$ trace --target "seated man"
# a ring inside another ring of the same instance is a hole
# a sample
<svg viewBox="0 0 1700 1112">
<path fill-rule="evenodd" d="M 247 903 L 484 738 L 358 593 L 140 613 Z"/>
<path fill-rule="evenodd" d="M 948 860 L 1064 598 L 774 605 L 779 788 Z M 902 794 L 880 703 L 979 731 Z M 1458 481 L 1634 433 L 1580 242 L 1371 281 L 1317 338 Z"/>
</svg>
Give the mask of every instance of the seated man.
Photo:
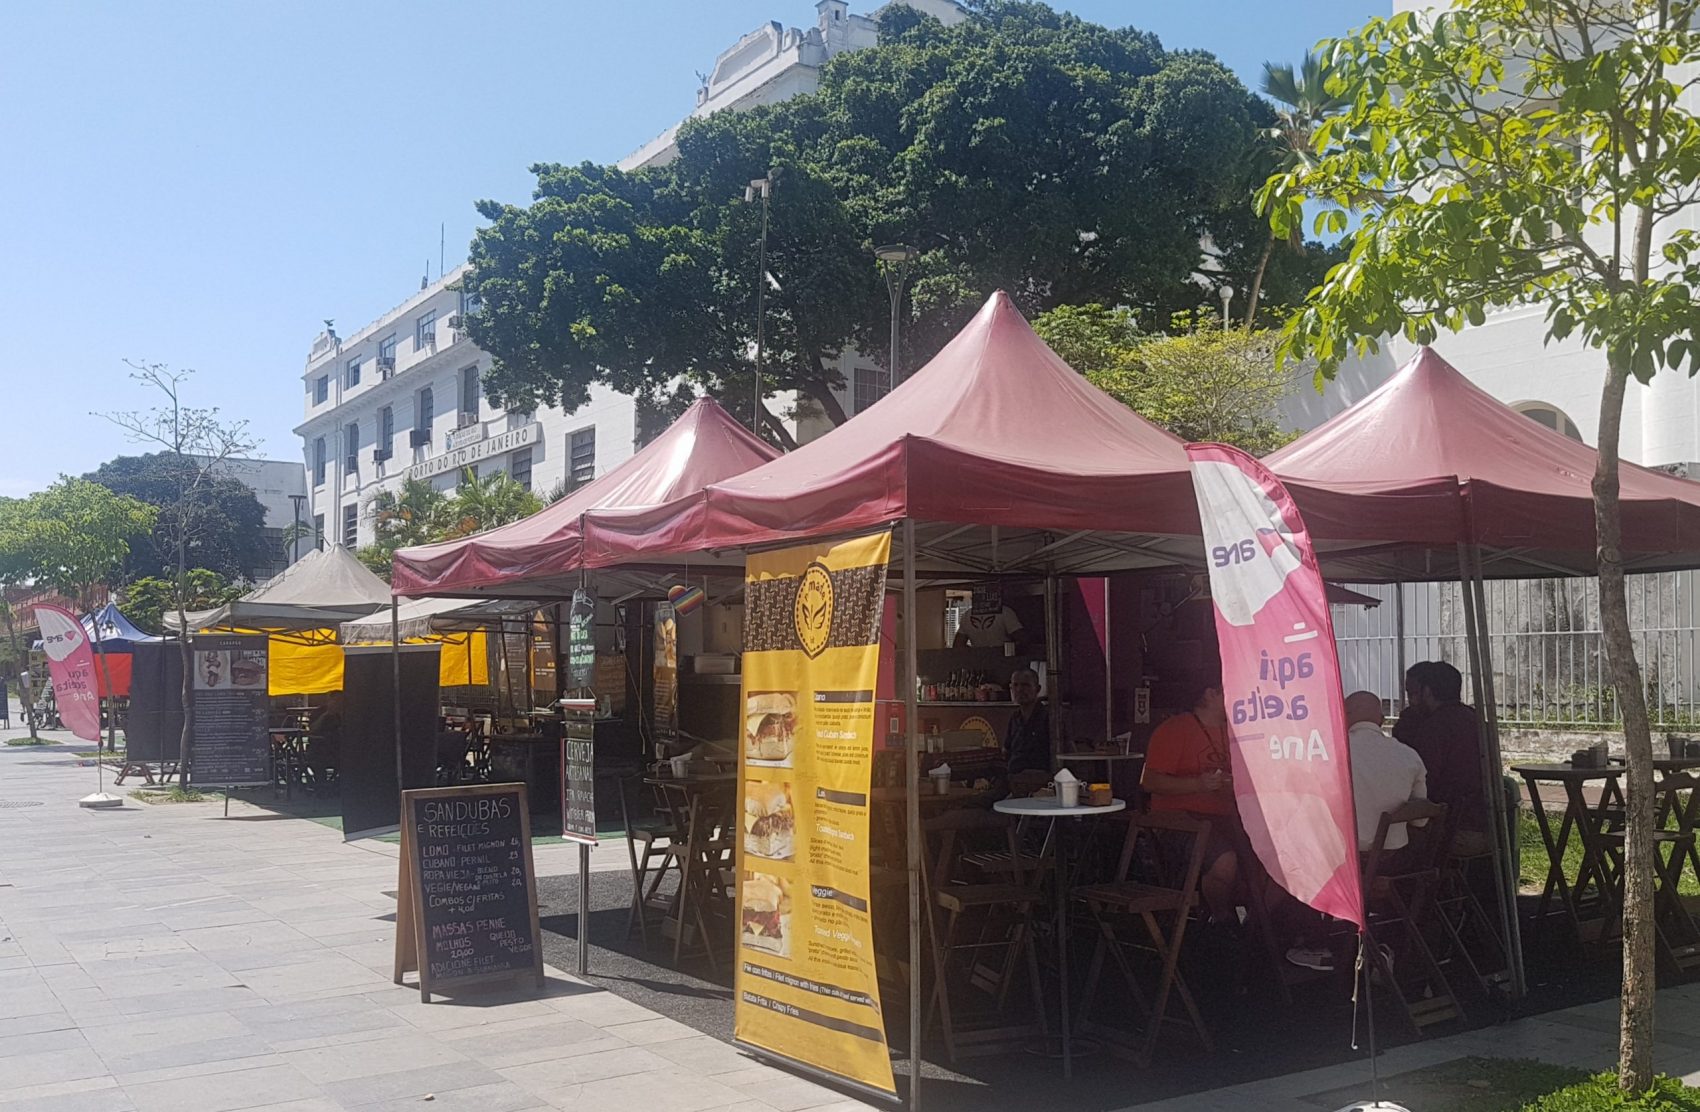
<svg viewBox="0 0 1700 1112">
<path fill-rule="evenodd" d="M 1016 705 L 1005 732 L 1004 745 L 1007 773 L 1012 779 L 1024 773 L 1042 773 L 1041 782 L 1049 777 L 1053 765 L 1048 706 L 1040 697 L 1038 676 L 1032 669 L 1022 668 L 1012 672 L 1009 685 L 1012 699 Z"/>
<path fill-rule="evenodd" d="M 1229 765 L 1227 713 L 1220 680 L 1213 678 L 1199 685 L 1189 711 L 1172 717 L 1160 724 L 1149 739 L 1141 784 L 1151 795 L 1151 810 L 1189 813 L 1212 823 L 1199 885 L 1212 922 L 1237 927 L 1238 864 L 1231 831 L 1237 828 L 1238 817 Z"/>
<path fill-rule="evenodd" d="M 1381 699 L 1370 691 L 1356 691 L 1345 699 L 1358 848 L 1361 854 L 1373 848 L 1382 816 L 1413 800 L 1426 800 L 1426 771 L 1422 759 L 1410 748 L 1394 740 L 1382 730 L 1384 716 Z M 1323 971 L 1335 968 L 1334 954 L 1327 948 L 1314 920 L 1299 936 L 1286 955 L 1292 964 Z M 1407 846 L 1410 839 L 1403 823 L 1390 826 L 1383 849 L 1396 852 Z M 1390 862 L 1383 857 L 1383 872 Z"/>
<path fill-rule="evenodd" d="M 1484 782 L 1481 721 L 1475 709 L 1461 702 L 1462 676 L 1454 666 L 1440 661 L 1422 661 L 1409 668 L 1405 678 L 1407 706 L 1393 729 L 1393 736 L 1417 752 L 1427 770 L 1428 798 L 1449 808 L 1448 820 L 1453 828 L 1452 853 L 1471 857 L 1489 851 L 1491 822 Z"/>
</svg>

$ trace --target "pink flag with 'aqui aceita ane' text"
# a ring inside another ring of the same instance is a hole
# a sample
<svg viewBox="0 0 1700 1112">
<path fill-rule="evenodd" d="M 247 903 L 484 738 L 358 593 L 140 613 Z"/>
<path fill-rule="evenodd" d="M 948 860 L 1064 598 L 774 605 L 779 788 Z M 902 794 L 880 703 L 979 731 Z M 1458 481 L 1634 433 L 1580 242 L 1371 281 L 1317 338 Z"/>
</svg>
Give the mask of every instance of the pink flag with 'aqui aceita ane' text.
<svg viewBox="0 0 1700 1112">
<path fill-rule="evenodd" d="M 1357 857 L 1354 803 L 1341 679 L 1325 588 L 1310 540 L 1297 509 L 1282 484 L 1254 459 L 1235 447 L 1205 444 L 1187 446 L 1202 524 L 1221 655 L 1235 798 L 1249 842 L 1274 881 L 1295 897 L 1325 914 L 1363 926 L 1365 919 Z"/>
<path fill-rule="evenodd" d="M 50 677 L 59 714 L 64 725 L 78 737 L 92 741 L 100 740 L 100 712 L 94 673 L 94 655 L 82 624 L 68 611 L 53 605 L 38 605 L 33 608 L 38 622 L 43 649 L 48 659 Z"/>
</svg>

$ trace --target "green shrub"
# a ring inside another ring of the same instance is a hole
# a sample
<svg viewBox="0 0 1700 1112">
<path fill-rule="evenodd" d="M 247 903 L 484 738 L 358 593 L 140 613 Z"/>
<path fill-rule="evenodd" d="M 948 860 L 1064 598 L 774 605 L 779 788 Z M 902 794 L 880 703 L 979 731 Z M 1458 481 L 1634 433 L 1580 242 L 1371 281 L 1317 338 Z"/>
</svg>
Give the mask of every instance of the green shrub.
<svg viewBox="0 0 1700 1112">
<path fill-rule="evenodd" d="M 1639 1094 L 1626 1094 L 1619 1089 L 1616 1074 L 1604 1073 L 1577 1084 L 1546 1094 L 1523 1106 L 1521 1112 L 1644 1112 L 1700 1112 L 1700 1090 L 1683 1085 L 1678 1079 L 1662 1076 L 1656 1078 L 1652 1088 Z"/>
</svg>

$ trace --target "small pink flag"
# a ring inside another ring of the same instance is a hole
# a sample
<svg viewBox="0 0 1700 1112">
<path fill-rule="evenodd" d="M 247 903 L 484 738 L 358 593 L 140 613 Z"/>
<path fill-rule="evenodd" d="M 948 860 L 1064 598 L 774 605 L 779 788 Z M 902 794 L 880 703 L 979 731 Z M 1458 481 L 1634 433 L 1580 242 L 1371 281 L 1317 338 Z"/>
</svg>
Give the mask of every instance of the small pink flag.
<svg viewBox="0 0 1700 1112">
<path fill-rule="evenodd" d="M 1341 679 L 1327 597 L 1312 545 L 1295 504 L 1279 481 L 1244 451 L 1220 444 L 1187 446 L 1204 534 L 1229 718 L 1231 764 L 1237 806 L 1248 840 L 1272 878 L 1294 897 L 1328 915 L 1363 926 L 1365 919 L 1357 855 L 1355 813 Z"/>
<path fill-rule="evenodd" d="M 101 735 L 101 718 L 96 688 L 94 655 L 83 626 L 71 613 L 57 606 L 39 604 L 34 607 L 44 651 L 48 658 L 50 677 L 61 721 L 77 737 L 97 742 Z"/>
</svg>

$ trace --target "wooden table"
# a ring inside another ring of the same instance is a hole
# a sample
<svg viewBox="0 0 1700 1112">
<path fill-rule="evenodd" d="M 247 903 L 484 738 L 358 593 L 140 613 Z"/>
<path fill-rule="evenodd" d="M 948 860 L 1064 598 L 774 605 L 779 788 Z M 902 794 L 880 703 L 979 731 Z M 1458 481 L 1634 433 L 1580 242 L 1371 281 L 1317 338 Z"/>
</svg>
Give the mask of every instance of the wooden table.
<svg viewBox="0 0 1700 1112">
<path fill-rule="evenodd" d="M 1624 801 L 1621 779 L 1626 770 L 1622 765 L 1579 768 L 1567 763 L 1514 764 L 1511 770 L 1524 778 L 1549 860 L 1549 870 L 1536 910 L 1537 923 L 1545 916 L 1555 893 L 1580 942 L 1596 942 L 1608 939 L 1620 924 L 1621 860 L 1606 834 L 1622 829 Z M 1565 803 L 1559 830 L 1554 832 L 1541 791 L 1541 785 L 1562 787 Z M 1583 855 L 1574 880 L 1566 876 L 1563 857 L 1573 835 L 1581 840 Z M 1589 804 L 1583 789 L 1596 783 L 1600 788 L 1599 803 Z"/>
<path fill-rule="evenodd" d="M 1058 819 L 1076 819 L 1116 813 L 1127 808 L 1124 800 L 1114 799 L 1107 805 L 1094 806 L 1086 804 L 1063 806 L 1056 798 L 1027 798 L 1000 799 L 993 806 L 997 812 L 1024 818 L 1042 818 L 1050 820 L 1050 829 L 1045 840 L 1046 851 L 1054 856 L 1051 872 L 1055 882 L 1055 925 L 1059 975 L 1061 1055 L 1065 1080 L 1071 1078 L 1073 1046 L 1070 1027 L 1069 972 L 1067 945 L 1070 896 L 1064 865 L 1066 855 L 1062 844 L 1071 823 L 1058 823 Z"/>
<path fill-rule="evenodd" d="M 729 839 L 737 837 L 736 831 L 717 837 L 715 831 L 735 825 L 737 772 L 725 772 L 669 776 L 645 776 L 645 782 L 670 796 L 675 828 L 683 831 L 685 844 L 678 887 L 670 917 L 675 931 L 673 961 L 676 967 L 681 960 L 688 926 L 694 922 L 712 971 L 718 969 L 710 939 L 705 904 L 706 898 L 719 884 L 717 874 L 729 849 L 735 849 Z"/>
</svg>

